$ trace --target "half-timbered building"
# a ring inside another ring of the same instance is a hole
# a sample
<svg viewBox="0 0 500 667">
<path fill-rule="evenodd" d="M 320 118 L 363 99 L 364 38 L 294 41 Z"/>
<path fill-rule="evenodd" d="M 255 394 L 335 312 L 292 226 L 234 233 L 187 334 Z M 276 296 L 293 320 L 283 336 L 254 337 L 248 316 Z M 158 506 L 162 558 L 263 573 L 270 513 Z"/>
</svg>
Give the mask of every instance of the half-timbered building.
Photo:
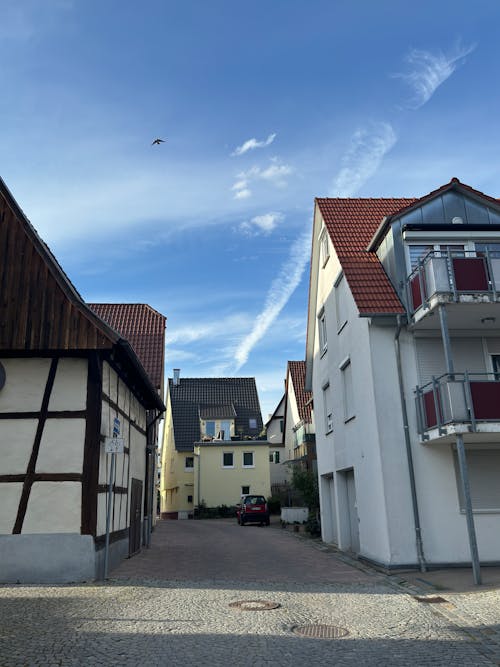
<svg viewBox="0 0 500 667">
<path fill-rule="evenodd" d="M 88 581 L 102 575 L 104 557 L 110 456 L 105 453 L 104 439 L 118 429 L 125 442 L 124 452 L 116 455 L 116 476 L 112 483 L 109 562 L 111 566 L 140 549 L 144 520 L 148 518 L 145 509 L 148 451 L 154 446 L 158 418 L 165 409 L 161 397 L 129 341 L 100 317 L 85 303 L 0 178 L 0 582 Z"/>
</svg>

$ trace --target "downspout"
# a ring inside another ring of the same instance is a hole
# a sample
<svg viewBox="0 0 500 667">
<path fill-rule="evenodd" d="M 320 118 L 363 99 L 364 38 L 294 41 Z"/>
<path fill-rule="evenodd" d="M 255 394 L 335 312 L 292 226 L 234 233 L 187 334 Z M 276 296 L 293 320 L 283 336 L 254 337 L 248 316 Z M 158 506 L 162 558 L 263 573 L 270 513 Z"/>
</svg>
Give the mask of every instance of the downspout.
<svg viewBox="0 0 500 667">
<path fill-rule="evenodd" d="M 402 320 L 401 315 L 397 315 L 397 330 L 395 336 L 395 344 L 399 387 L 403 421 L 405 442 L 411 493 L 415 535 L 416 539 L 417 555 L 421 572 L 426 572 L 427 568 L 424 554 L 416 488 L 414 467 L 412 454 L 408 420 L 408 414 L 404 389 L 401 357 L 400 336 L 402 328 Z"/>
<path fill-rule="evenodd" d="M 163 415 L 163 410 L 157 414 L 155 418 L 150 421 L 147 426 L 146 447 L 147 452 L 146 465 L 148 464 L 148 457 L 151 457 L 149 468 L 150 468 L 150 488 L 147 490 L 149 499 L 149 508 L 148 506 L 145 546 L 150 549 L 151 543 L 151 539 L 153 520 L 153 511 L 155 511 L 157 501 L 155 492 L 157 475 L 156 465 L 157 459 L 157 442 L 154 447 L 152 441 L 152 429 L 155 424 Z"/>
</svg>

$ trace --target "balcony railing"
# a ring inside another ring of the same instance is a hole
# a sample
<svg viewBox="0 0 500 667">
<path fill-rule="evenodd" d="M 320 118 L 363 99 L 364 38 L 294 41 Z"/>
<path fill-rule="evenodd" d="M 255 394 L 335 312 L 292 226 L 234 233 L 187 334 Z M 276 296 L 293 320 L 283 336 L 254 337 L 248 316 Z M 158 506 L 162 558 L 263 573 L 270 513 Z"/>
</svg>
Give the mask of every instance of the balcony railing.
<svg viewBox="0 0 500 667">
<path fill-rule="evenodd" d="M 429 301 L 434 295 L 443 294 L 451 295 L 456 302 L 462 294 L 489 294 L 494 300 L 500 290 L 500 252 L 486 250 L 479 256 L 465 256 L 467 251 L 452 252 L 438 251 L 433 251 L 420 260 L 418 265 L 407 278 L 407 294 L 410 313 L 413 313 L 422 306 L 428 306 Z"/>
<path fill-rule="evenodd" d="M 446 426 L 459 423 L 467 424 L 471 431 L 477 431 L 478 423 L 495 422 L 500 422 L 500 375 L 495 373 L 456 373 L 445 374 L 416 389 L 416 403 L 418 430 L 423 439 L 428 439 L 430 430 L 437 429 L 441 435 L 446 433 Z"/>
</svg>

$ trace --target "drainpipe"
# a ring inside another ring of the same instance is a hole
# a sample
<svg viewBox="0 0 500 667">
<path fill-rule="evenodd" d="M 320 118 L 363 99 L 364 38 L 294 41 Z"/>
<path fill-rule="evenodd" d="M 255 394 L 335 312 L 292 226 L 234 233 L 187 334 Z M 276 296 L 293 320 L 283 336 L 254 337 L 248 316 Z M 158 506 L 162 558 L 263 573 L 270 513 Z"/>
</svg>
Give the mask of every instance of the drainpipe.
<svg viewBox="0 0 500 667">
<path fill-rule="evenodd" d="M 156 468 L 157 460 L 157 443 L 152 444 L 153 425 L 163 416 L 163 412 L 159 412 L 147 425 L 146 448 L 147 454 L 146 466 L 149 462 L 150 478 L 147 491 L 149 500 L 146 521 L 145 547 L 150 548 L 151 544 L 151 537 L 153 521 L 153 512 L 155 511 L 157 500 L 155 492 L 156 488 L 157 472 Z M 147 460 L 150 456 L 150 461 Z"/>
<path fill-rule="evenodd" d="M 423 549 L 423 545 L 416 488 L 414 467 L 410 439 L 407 408 L 403 382 L 400 341 L 400 335 L 402 328 L 402 320 L 400 314 L 397 317 L 397 330 L 395 336 L 395 344 L 399 387 L 403 421 L 405 442 L 411 493 L 415 535 L 416 540 L 417 554 L 421 572 L 426 572 L 427 568 Z"/>
<path fill-rule="evenodd" d="M 457 456 L 458 460 L 461 485 L 464 499 L 466 519 L 470 550 L 474 582 L 477 586 L 482 583 L 481 578 L 480 567 L 474 519 L 473 514 L 465 449 L 463 438 L 463 434 L 457 434 L 456 438 Z M 454 370 L 450 339 L 447 318 L 447 314 L 444 305 L 440 303 L 439 310 L 441 332 L 447 370 L 451 380 L 454 380 Z"/>
</svg>

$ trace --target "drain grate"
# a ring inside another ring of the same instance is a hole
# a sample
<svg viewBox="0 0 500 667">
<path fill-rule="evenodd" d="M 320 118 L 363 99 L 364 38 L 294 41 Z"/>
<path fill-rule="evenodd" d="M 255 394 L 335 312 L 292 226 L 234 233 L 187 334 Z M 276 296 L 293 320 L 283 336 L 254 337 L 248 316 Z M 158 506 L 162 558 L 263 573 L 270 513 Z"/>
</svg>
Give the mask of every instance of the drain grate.
<svg viewBox="0 0 500 667">
<path fill-rule="evenodd" d="M 448 601 L 440 596 L 414 596 L 414 599 L 419 602 L 428 603 L 440 604 L 441 603 L 447 603 Z"/>
<path fill-rule="evenodd" d="M 275 602 L 263 600 L 244 600 L 230 603 L 229 606 L 231 608 L 238 609 L 244 611 L 259 611 L 275 609 L 280 607 L 281 605 Z"/>
<path fill-rule="evenodd" d="M 325 639 L 338 639 L 349 635 L 349 631 L 347 629 L 340 627 L 331 625 L 319 624 L 310 624 L 312 625 L 293 626 L 292 632 L 303 637 Z"/>
</svg>

